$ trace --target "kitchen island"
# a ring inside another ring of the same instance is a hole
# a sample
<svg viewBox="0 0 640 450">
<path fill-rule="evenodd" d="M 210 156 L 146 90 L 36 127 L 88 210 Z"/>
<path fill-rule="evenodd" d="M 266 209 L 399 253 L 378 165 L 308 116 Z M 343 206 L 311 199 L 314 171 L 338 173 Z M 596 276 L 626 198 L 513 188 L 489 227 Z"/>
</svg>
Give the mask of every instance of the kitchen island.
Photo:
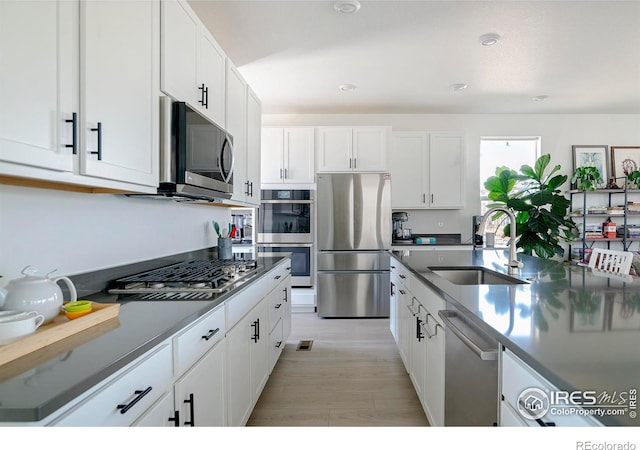
<svg viewBox="0 0 640 450">
<path fill-rule="evenodd" d="M 508 350 L 559 389 L 571 392 L 578 390 L 607 394 L 618 400 L 638 388 L 640 377 L 640 279 L 623 279 L 594 273 L 587 267 L 518 254 L 517 259 L 524 264 L 516 276 L 523 284 L 485 284 L 467 285 L 455 284 L 434 273 L 433 269 L 448 267 L 482 267 L 506 275 L 507 252 L 492 250 L 425 252 L 421 251 L 394 251 L 392 256 L 408 269 L 412 275 L 445 300 L 447 305 L 453 305 L 484 332 L 494 337 Z M 596 417 L 604 425 L 640 425 L 632 405 L 627 403 L 629 408 L 624 415 Z"/>
<path fill-rule="evenodd" d="M 171 341 L 185 329 L 215 313 L 221 318 L 222 335 L 234 326 L 227 316 L 227 325 L 225 329 L 225 315 L 240 317 L 236 303 L 246 305 L 242 311 L 248 311 L 251 307 L 244 292 L 259 290 L 250 295 L 260 299 L 272 289 L 275 296 L 276 281 L 266 280 L 266 275 L 276 273 L 278 286 L 286 288 L 285 299 L 290 290 L 289 256 L 257 258 L 257 271 L 227 291 L 217 294 L 207 300 L 152 301 L 142 300 L 130 300 L 130 296 L 109 294 L 105 291 L 108 281 L 122 276 L 195 258 L 217 258 L 213 248 L 71 277 L 81 297 L 100 303 L 120 303 L 120 309 L 117 321 L 97 330 L 90 329 L 62 342 L 71 344 L 64 350 L 52 353 L 46 349 L 30 364 L 30 355 L 0 367 L 0 421 L 8 425 L 48 425 L 52 417 L 88 393 L 92 395 L 108 380 L 133 363 L 164 345 L 171 352 Z M 178 349 L 177 344 L 175 368 L 169 366 L 169 384 L 180 374 L 179 361 L 192 350 Z M 200 333 L 195 337 L 204 344 L 214 333 L 200 340 Z M 123 399 L 110 399 L 116 404 Z M 264 313 L 272 318 L 273 312 Z M 226 304 L 233 302 L 233 309 Z M 273 352 L 265 345 L 265 351 Z M 145 384 L 149 380 L 139 380 Z"/>
</svg>

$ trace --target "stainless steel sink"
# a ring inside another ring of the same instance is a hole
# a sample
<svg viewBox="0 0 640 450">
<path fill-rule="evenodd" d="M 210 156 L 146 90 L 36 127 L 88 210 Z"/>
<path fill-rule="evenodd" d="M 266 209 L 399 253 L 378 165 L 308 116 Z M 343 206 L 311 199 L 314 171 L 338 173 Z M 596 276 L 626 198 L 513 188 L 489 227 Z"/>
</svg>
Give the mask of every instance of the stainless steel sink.
<svg viewBox="0 0 640 450">
<path fill-rule="evenodd" d="M 429 269 L 435 274 L 457 285 L 502 285 L 527 284 L 523 281 L 485 268 L 477 267 L 434 267 Z"/>
</svg>

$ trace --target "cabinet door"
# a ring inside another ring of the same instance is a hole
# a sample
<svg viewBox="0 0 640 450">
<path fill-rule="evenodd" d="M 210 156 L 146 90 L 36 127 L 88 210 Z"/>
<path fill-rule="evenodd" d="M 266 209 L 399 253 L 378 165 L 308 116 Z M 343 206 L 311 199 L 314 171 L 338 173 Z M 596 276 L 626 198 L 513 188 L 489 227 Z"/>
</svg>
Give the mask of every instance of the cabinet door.
<svg viewBox="0 0 640 450">
<path fill-rule="evenodd" d="M 234 185 L 232 200 L 243 202 L 247 200 L 248 191 L 247 176 L 247 162 L 246 129 L 247 115 L 246 84 L 241 75 L 233 65 L 229 59 L 227 59 L 226 90 L 226 129 L 233 137 L 234 161 L 233 183 Z"/>
<path fill-rule="evenodd" d="M 164 93 L 180 101 L 184 101 L 195 106 L 199 97 L 197 87 L 196 61 L 197 57 L 198 21 L 185 2 L 174 0 L 162 0 L 161 7 L 161 88 Z"/>
<path fill-rule="evenodd" d="M 459 134 L 441 133 L 430 133 L 429 177 L 430 189 L 430 208 L 463 208 L 465 203 L 465 175 L 465 153 L 463 137 Z"/>
<path fill-rule="evenodd" d="M 198 80 L 198 86 L 200 87 L 204 84 L 205 91 L 204 102 L 198 104 L 202 112 L 223 129 L 225 129 L 225 55 L 212 36 L 208 33 L 203 25 L 200 25 L 199 30 L 197 66 Z"/>
<path fill-rule="evenodd" d="M 159 63 L 159 5 L 157 1 L 113 2 L 109 1 L 91 1 L 81 3 L 81 51 L 82 65 L 81 84 L 83 120 L 82 124 L 81 174 L 151 186 L 158 186 L 158 155 L 159 121 L 158 72 L 156 68 Z"/>
<path fill-rule="evenodd" d="M 352 127 L 320 127 L 316 129 L 317 134 L 316 138 L 317 172 L 337 172 L 352 171 L 353 159 L 352 152 L 353 148 Z"/>
<path fill-rule="evenodd" d="M 182 377 L 175 383 L 175 398 L 176 402 L 175 409 L 180 411 L 180 426 L 226 426 L 225 376 L 224 372 L 225 354 L 225 345 L 221 342 L 215 346 Z"/>
<path fill-rule="evenodd" d="M 250 342 L 252 328 L 250 326 L 249 318 L 246 317 L 239 322 L 235 326 L 227 335 L 225 340 L 226 350 L 227 400 L 227 423 L 231 426 L 243 426 L 249 418 L 252 405 L 252 397 L 250 363 Z"/>
<path fill-rule="evenodd" d="M 412 317 L 408 310 L 408 306 L 411 296 L 404 286 L 400 285 L 398 287 L 397 301 L 398 307 L 397 312 L 398 330 L 398 347 L 407 372 L 409 372 L 410 364 L 410 333 L 411 323 L 410 318 Z"/>
<path fill-rule="evenodd" d="M 137 421 L 132 425 L 139 427 L 173 427 L 180 426 L 179 420 L 180 416 L 178 411 L 175 407 L 174 394 L 173 389 L 162 397 Z"/>
<path fill-rule="evenodd" d="M 427 208 L 427 183 L 429 144 L 428 134 L 423 132 L 395 132 L 393 136 L 393 143 L 388 158 L 388 163 L 392 178 L 392 208 Z"/>
<path fill-rule="evenodd" d="M 269 351 L 268 347 L 269 341 L 269 335 L 267 301 L 262 301 L 249 315 L 251 321 L 250 354 L 251 383 L 252 393 L 252 407 L 258 399 L 267 380 L 269 373 Z"/>
<path fill-rule="evenodd" d="M 425 382 L 423 390 L 424 396 L 424 404 L 429 422 L 433 426 L 444 426 L 444 364 L 445 348 L 444 331 L 441 325 L 436 325 L 437 323 L 431 316 L 427 325 L 426 326 L 431 337 L 426 339 L 426 347 Z M 433 313 L 430 315 L 435 317 Z"/>
<path fill-rule="evenodd" d="M 283 183 L 283 159 L 284 133 L 283 128 L 266 127 L 262 129 L 261 138 L 261 183 Z"/>
<path fill-rule="evenodd" d="M 386 158 L 389 136 L 387 127 L 353 127 L 353 152 L 352 169 L 355 171 L 383 171 L 387 170 Z"/>
<path fill-rule="evenodd" d="M 71 122 L 73 113 L 78 113 L 79 79 L 78 26 L 78 1 L 29 2 L 12 0 L 0 2 L 0 59 L 2 67 L 0 71 L 0 150 L 0 160 L 57 170 L 71 172 L 74 167 L 73 148 L 65 146 L 73 143 L 73 126 Z"/>
<path fill-rule="evenodd" d="M 283 155 L 284 161 L 284 183 L 313 183 L 315 175 L 314 172 L 314 128 L 310 127 L 305 127 L 301 128 L 284 128 L 284 151 Z"/>
<path fill-rule="evenodd" d="M 247 86 L 247 92 L 246 99 L 247 103 L 246 112 L 247 117 L 246 130 L 246 178 L 249 184 L 249 193 L 247 197 L 247 203 L 254 206 L 259 206 L 261 199 L 260 193 L 261 187 L 261 143 L 262 115 L 261 102 L 255 93 Z"/>
</svg>

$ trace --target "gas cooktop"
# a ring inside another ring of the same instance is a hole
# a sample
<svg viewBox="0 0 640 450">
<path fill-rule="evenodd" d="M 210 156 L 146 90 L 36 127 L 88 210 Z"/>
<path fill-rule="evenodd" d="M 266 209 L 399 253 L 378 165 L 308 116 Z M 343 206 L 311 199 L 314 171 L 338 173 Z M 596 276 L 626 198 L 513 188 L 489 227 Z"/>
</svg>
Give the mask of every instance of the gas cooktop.
<svg viewBox="0 0 640 450">
<path fill-rule="evenodd" d="M 190 260 L 184 262 L 121 278 L 112 282 L 112 287 L 107 291 L 112 294 L 139 294 L 127 299 L 150 300 L 204 300 L 213 298 L 215 295 L 226 291 L 247 277 L 256 273 L 259 269 L 255 260 Z"/>
</svg>

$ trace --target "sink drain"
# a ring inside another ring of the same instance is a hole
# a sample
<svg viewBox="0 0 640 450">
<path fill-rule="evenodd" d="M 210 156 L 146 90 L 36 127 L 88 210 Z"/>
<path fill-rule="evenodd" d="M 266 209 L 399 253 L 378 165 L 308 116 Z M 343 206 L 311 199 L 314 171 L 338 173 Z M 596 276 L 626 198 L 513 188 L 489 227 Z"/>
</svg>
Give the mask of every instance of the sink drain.
<svg viewBox="0 0 640 450">
<path fill-rule="evenodd" d="M 298 345 L 296 349 L 298 351 L 310 351 L 311 347 L 312 347 L 313 341 L 311 340 L 301 340 Z"/>
</svg>

